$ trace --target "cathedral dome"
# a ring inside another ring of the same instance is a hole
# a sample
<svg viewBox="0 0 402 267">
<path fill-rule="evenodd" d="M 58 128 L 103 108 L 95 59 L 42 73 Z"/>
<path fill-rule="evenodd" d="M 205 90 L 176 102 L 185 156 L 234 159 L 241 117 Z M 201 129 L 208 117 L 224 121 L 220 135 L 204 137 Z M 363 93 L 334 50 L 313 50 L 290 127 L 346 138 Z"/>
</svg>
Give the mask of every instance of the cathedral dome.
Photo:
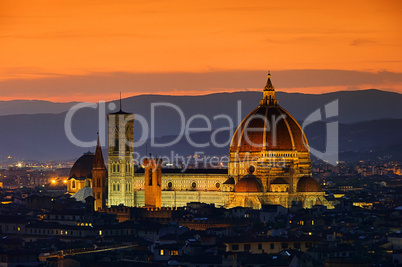
<svg viewBox="0 0 402 267">
<path fill-rule="evenodd" d="M 93 153 L 87 152 L 89 153 L 86 153 L 77 160 L 74 164 L 70 172 L 69 178 L 73 178 L 77 179 L 84 178 L 92 178 L 92 170 L 94 162 L 95 155 Z"/>
<path fill-rule="evenodd" d="M 249 173 L 242 178 L 240 180 L 235 186 L 234 189 L 235 192 L 248 193 L 263 192 L 263 187 L 260 179 L 251 173 L 255 172 L 254 171 L 254 167 L 252 165 L 248 170 Z"/>
<path fill-rule="evenodd" d="M 297 192 L 322 192 L 323 190 L 319 183 L 317 181 L 310 177 L 301 177 L 297 184 Z"/>
<path fill-rule="evenodd" d="M 305 134 L 298 123 L 288 112 L 278 105 L 278 102 L 275 98 L 275 91 L 270 79 L 269 73 L 267 83 L 263 91 L 264 95 L 259 106 L 243 119 L 233 136 L 230 147 L 230 152 L 260 152 L 263 150 L 272 151 L 279 150 L 291 150 L 301 152 L 308 152 L 308 143 Z"/>
</svg>

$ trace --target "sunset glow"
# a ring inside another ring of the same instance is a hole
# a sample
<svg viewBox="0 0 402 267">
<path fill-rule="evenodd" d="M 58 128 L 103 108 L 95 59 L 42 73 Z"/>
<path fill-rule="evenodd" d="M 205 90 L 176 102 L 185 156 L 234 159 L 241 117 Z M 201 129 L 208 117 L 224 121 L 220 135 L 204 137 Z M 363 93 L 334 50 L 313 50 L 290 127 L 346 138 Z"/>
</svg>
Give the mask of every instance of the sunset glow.
<svg viewBox="0 0 402 267">
<path fill-rule="evenodd" d="M 260 90 L 264 84 L 266 70 L 271 69 L 277 90 L 289 92 L 319 93 L 343 90 L 354 90 L 374 88 L 402 93 L 402 21 L 400 1 L 236 1 L 32 1 L 0 1 L 0 100 L 21 99 L 42 99 L 56 101 L 96 101 L 100 99 L 112 100 L 120 90 L 126 96 L 142 94 L 203 94 L 226 91 Z M 343 76 L 337 76 L 341 70 L 351 75 L 349 79 L 339 83 Z"/>
</svg>

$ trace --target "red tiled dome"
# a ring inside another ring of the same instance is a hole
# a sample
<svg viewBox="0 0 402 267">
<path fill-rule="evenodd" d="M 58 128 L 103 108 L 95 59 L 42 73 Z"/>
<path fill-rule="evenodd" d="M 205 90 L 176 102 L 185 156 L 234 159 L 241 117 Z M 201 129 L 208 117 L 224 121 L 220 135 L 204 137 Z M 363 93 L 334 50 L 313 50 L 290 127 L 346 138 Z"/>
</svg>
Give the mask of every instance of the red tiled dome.
<svg viewBox="0 0 402 267">
<path fill-rule="evenodd" d="M 263 192 L 263 188 L 261 183 L 259 179 L 253 175 L 252 176 L 254 177 L 247 177 L 248 175 L 244 177 L 235 185 L 234 191 L 237 192 L 250 192 L 248 193 L 255 192 Z"/>
<path fill-rule="evenodd" d="M 303 177 L 298 181 L 297 188 L 297 192 L 322 192 L 323 190 L 319 183 L 317 181 L 310 177 Z"/>
<path fill-rule="evenodd" d="M 230 152 L 260 152 L 265 145 L 266 150 L 295 150 L 301 152 L 308 152 L 308 148 L 306 146 L 308 143 L 304 133 L 295 119 L 286 111 L 280 106 L 261 105 L 253 110 L 241 123 L 233 136 L 230 147 Z M 276 127 L 276 136 L 275 131 L 273 125 Z M 268 126 L 265 127 L 265 122 Z"/>
<path fill-rule="evenodd" d="M 259 192 L 263 192 L 263 187 L 260 179 L 251 173 L 253 173 L 255 169 L 253 166 L 250 166 L 248 172 L 250 173 L 241 178 L 240 181 L 235 185 L 234 190 L 236 192 L 243 192 L 252 193 Z"/>
<path fill-rule="evenodd" d="M 238 127 L 232 139 L 230 147 L 230 152 L 260 152 L 264 149 L 268 151 L 283 150 L 291 150 L 301 152 L 309 152 L 307 139 L 302 129 L 295 119 L 285 110 L 279 104 L 275 97 L 275 90 L 270 78 L 270 73 L 268 73 L 268 79 L 263 91 L 263 98 L 260 102 L 260 105 L 244 118 Z"/>
</svg>

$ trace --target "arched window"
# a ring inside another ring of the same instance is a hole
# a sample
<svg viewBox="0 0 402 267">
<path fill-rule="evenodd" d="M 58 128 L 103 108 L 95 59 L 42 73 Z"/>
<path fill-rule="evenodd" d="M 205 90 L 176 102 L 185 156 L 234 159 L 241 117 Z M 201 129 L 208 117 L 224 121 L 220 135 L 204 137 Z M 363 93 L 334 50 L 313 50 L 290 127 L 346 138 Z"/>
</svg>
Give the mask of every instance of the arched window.
<svg viewBox="0 0 402 267">
<path fill-rule="evenodd" d="M 72 180 L 72 188 L 76 188 L 76 184 L 75 180 Z"/>
<path fill-rule="evenodd" d="M 116 184 L 113 183 L 113 191 L 116 191 Z"/>
<path fill-rule="evenodd" d="M 113 172 L 116 172 L 116 166 L 117 165 L 113 164 Z"/>
<path fill-rule="evenodd" d="M 118 163 L 117 168 L 117 172 L 120 172 L 120 165 Z"/>
<path fill-rule="evenodd" d="M 97 199 L 100 199 L 100 194 L 101 193 L 97 192 Z"/>
<path fill-rule="evenodd" d="M 117 187 L 117 191 L 120 191 L 120 184 L 118 182 Z"/>
<path fill-rule="evenodd" d="M 101 187 L 101 183 L 100 178 L 97 178 L 97 187 Z"/>
</svg>

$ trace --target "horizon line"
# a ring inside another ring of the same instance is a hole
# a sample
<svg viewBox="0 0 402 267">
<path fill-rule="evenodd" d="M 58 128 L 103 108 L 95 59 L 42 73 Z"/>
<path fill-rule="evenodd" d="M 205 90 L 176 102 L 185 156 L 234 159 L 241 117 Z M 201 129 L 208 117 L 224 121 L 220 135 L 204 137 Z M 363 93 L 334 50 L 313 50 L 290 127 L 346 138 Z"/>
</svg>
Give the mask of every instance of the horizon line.
<svg viewBox="0 0 402 267">
<path fill-rule="evenodd" d="M 122 100 L 134 97 L 145 96 L 155 96 L 178 97 L 193 97 L 206 96 L 220 94 L 229 94 L 255 92 L 253 93 L 262 92 L 262 88 L 261 90 L 253 89 L 255 90 L 251 90 L 247 90 L 231 91 L 226 90 L 202 93 L 200 94 L 175 94 L 171 92 L 147 93 L 143 93 L 133 94 L 127 97 L 122 98 Z M 324 95 L 336 93 L 347 92 L 377 91 L 388 93 L 394 93 L 402 96 L 402 93 L 391 90 L 372 88 L 367 89 L 340 90 L 337 90 L 326 92 L 310 93 L 312 92 L 307 93 L 299 91 L 288 92 L 284 90 L 274 90 L 278 93 L 292 94 L 315 95 Z M 66 101 L 56 101 L 48 99 L 32 98 L 0 99 L 1 102 L 24 101 L 41 101 L 53 103 L 57 103 L 64 104 L 77 102 L 76 103 L 88 102 L 93 103 L 101 101 L 110 102 L 119 101 L 119 97 L 111 100 L 100 100 L 92 102 L 90 101 L 82 101 L 78 100 Z"/>
</svg>

